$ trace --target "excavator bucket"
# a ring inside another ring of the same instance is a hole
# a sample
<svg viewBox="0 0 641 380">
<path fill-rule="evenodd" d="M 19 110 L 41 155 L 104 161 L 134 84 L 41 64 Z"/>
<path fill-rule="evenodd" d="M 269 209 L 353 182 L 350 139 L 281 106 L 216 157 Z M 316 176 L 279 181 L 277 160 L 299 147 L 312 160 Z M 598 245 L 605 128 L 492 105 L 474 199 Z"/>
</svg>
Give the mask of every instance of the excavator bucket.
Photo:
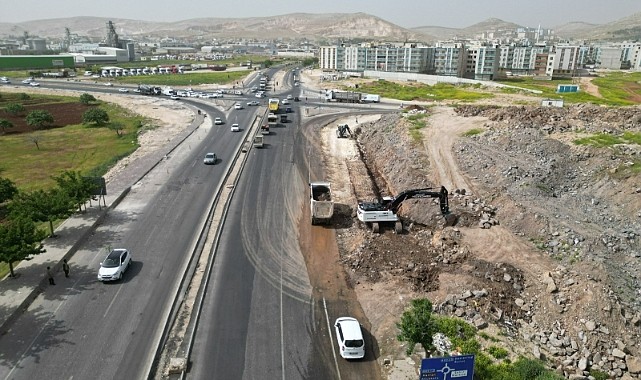
<svg viewBox="0 0 641 380">
<path fill-rule="evenodd" d="M 445 226 L 451 226 L 455 225 L 458 220 L 458 218 L 456 215 L 452 214 L 448 214 L 444 216 L 445 220 Z"/>
</svg>

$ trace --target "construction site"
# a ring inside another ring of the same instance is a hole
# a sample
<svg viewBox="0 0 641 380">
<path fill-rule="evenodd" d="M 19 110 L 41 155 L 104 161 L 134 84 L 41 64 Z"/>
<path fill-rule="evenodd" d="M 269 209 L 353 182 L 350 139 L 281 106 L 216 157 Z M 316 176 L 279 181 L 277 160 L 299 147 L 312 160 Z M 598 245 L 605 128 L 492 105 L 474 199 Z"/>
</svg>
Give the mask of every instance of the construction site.
<svg viewBox="0 0 641 380">
<path fill-rule="evenodd" d="M 616 379 L 633 379 L 641 376 L 641 269 L 639 239 L 641 208 L 641 180 L 635 170 L 641 153 L 638 144 L 619 144 L 614 149 L 574 143 L 579 138 L 598 133 L 621 135 L 627 132 L 639 133 L 640 119 L 638 108 L 607 108 L 589 105 L 573 105 L 562 108 L 544 108 L 537 106 L 458 106 L 444 104 L 428 107 L 415 106 L 395 114 L 349 116 L 315 126 L 334 203 L 332 222 L 339 246 L 338 258 L 350 286 L 354 288 L 381 351 L 378 360 L 389 380 L 415 377 L 423 352 L 407 358 L 404 345 L 396 339 L 399 316 L 413 298 L 429 298 L 439 314 L 460 317 L 498 342 L 484 342 L 508 348 L 512 360 L 521 355 L 541 359 L 566 378 L 587 379 L 592 370 Z M 426 125 L 419 140 L 411 137 L 408 115 L 425 114 Z M 393 207 L 385 206 L 385 202 L 395 202 Z"/>
</svg>

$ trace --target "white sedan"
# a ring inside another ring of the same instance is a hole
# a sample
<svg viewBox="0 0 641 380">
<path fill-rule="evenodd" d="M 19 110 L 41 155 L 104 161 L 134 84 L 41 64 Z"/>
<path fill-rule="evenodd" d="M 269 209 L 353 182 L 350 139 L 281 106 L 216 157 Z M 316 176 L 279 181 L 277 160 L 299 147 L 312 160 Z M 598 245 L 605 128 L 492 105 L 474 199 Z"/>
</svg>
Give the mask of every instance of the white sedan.
<svg viewBox="0 0 641 380">
<path fill-rule="evenodd" d="M 119 90 L 118 91 L 122 93 L 127 93 L 130 91 L 126 88 L 119 88 Z"/>
<path fill-rule="evenodd" d="M 30 82 L 29 85 L 33 87 L 39 87 L 40 85 L 40 83 L 36 82 Z"/>
<path fill-rule="evenodd" d="M 239 124 L 235 123 L 231 125 L 231 132 L 238 132 L 240 131 Z"/>
</svg>

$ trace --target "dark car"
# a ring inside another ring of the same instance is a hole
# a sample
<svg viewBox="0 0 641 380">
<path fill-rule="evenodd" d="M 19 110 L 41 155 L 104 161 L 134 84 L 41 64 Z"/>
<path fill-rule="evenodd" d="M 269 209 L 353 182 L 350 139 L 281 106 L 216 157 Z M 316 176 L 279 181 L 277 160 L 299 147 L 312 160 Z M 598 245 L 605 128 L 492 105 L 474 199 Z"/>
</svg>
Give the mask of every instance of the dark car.
<svg viewBox="0 0 641 380">
<path fill-rule="evenodd" d="M 300 100 L 298 96 L 296 98 L 295 96 L 293 100 L 296 102 L 299 102 Z"/>
<path fill-rule="evenodd" d="M 287 107 L 285 111 L 287 112 L 285 113 L 292 113 L 293 111 L 294 110 L 290 107 Z"/>
</svg>

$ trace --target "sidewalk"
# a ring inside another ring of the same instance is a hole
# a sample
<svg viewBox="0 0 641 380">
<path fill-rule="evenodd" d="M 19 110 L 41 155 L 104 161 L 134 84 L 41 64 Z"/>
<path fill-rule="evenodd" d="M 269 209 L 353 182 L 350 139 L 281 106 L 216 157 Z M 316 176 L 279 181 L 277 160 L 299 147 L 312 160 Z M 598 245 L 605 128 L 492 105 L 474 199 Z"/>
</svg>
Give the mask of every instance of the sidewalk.
<svg viewBox="0 0 641 380">
<path fill-rule="evenodd" d="M 4 334 L 15 320 L 22 314 L 43 290 L 50 286 L 46 274 L 46 267 L 50 266 L 55 279 L 61 279 L 64 275 L 62 271 L 62 260 L 66 258 L 69 262 L 73 271 L 73 255 L 92 233 L 107 213 L 118 205 L 121 200 L 126 196 L 132 186 L 148 173 L 204 122 L 204 115 L 199 115 L 194 112 L 194 121 L 184 130 L 160 149 L 136 160 L 131 163 L 111 181 L 107 185 L 107 194 L 100 208 L 96 201 L 92 201 L 92 206 L 87 205 L 86 211 L 74 214 L 55 230 L 57 237 L 53 238 L 48 238 L 43 242 L 46 252 L 33 257 L 27 261 L 23 261 L 14 268 L 17 278 L 4 277 L 0 282 L 0 335 Z"/>
</svg>

